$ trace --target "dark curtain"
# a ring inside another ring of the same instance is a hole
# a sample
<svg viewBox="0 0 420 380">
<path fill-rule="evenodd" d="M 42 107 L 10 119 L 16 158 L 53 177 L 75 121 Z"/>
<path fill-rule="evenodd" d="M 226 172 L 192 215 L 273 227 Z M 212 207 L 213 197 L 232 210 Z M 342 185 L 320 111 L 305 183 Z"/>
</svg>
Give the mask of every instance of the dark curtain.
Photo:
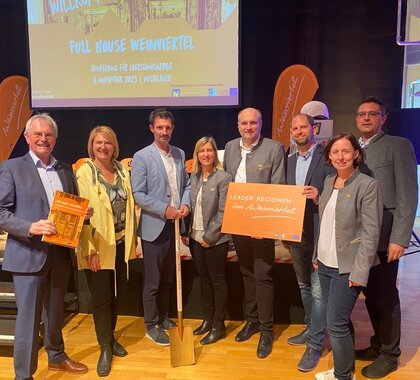
<svg viewBox="0 0 420 380">
<path fill-rule="evenodd" d="M 358 103 L 364 96 L 375 95 L 381 97 L 391 111 L 400 108 L 403 59 L 403 48 L 396 45 L 395 41 L 397 12 L 397 3 L 393 0 L 241 0 L 240 69 L 241 107 L 253 106 L 261 109 L 264 121 L 263 134 L 267 136 L 271 134 L 272 101 L 273 91 L 278 75 L 288 66 L 296 63 L 307 65 L 316 73 L 320 87 L 314 98 L 326 103 L 335 122 L 335 132 L 348 131 L 355 132 L 354 112 Z M 54 153 L 58 158 L 71 162 L 86 155 L 86 144 L 90 129 L 97 125 L 109 125 L 115 130 L 119 139 L 121 150 L 120 158 L 129 157 L 152 141 L 147 122 L 150 109 L 130 109 L 48 110 L 59 124 L 59 139 Z M 173 110 L 176 120 L 176 127 L 172 142 L 186 151 L 187 158 L 191 157 L 195 141 L 204 135 L 213 135 L 221 149 L 229 139 L 237 137 L 236 116 L 239 108 L 181 108 Z M 10 75 L 28 75 L 28 58 L 24 0 L 0 0 L 0 80 Z M 26 145 L 22 138 L 13 152 L 14 156 L 26 153 Z"/>
</svg>

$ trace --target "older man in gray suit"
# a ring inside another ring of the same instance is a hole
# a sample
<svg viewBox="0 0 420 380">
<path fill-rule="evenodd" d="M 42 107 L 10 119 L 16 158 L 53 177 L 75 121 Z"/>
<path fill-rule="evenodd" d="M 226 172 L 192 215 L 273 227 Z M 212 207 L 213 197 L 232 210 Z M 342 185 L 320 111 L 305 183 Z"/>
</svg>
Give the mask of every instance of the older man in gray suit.
<svg viewBox="0 0 420 380">
<path fill-rule="evenodd" d="M 59 190 L 76 194 L 76 186 L 70 166 L 56 160 L 52 155 L 57 137 L 57 124 L 47 113 L 31 117 L 26 125 L 24 135 L 30 149 L 26 155 L 3 162 L 0 166 L 0 228 L 8 233 L 2 270 L 13 272 L 14 287 L 18 311 L 15 330 L 14 353 L 15 380 L 31 379 L 37 368 L 39 341 L 39 328 L 42 316 L 45 328 L 45 346 L 48 356 L 48 370 L 63 371 L 75 374 L 81 374 L 88 371 L 87 366 L 70 359 L 65 352 L 62 331 L 64 312 L 64 300 L 71 268 L 71 251 L 67 248 L 52 245 L 42 242 L 42 235 L 51 235 L 57 232 L 56 227 L 48 218 L 55 191 Z"/>
<path fill-rule="evenodd" d="M 384 104 L 378 99 L 374 97 L 369 97 L 361 102 L 356 113 L 357 126 L 361 134 L 359 142 L 366 152 L 366 167 L 364 171 L 379 181 L 383 191 L 384 209 L 381 235 L 377 251 L 381 264 L 371 269 L 368 284 L 364 292 L 366 296 L 366 305 L 374 331 L 369 348 L 361 350 L 356 350 L 356 358 L 363 360 L 374 360 L 371 364 L 362 369 L 362 374 L 369 378 L 381 378 L 397 369 L 400 352 L 401 320 L 400 300 L 396 284 L 399 260 L 410 241 L 417 205 L 417 162 L 411 142 L 405 138 L 387 135 L 381 129 L 387 118 Z"/>
<path fill-rule="evenodd" d="M 233 238 L 243 279 L 245 295 L 244 315 L 246 322 L 242 329 L 234 339 L 238 342 L 247 341 L 254 333 L 261 332 L 257 350 L 257 357 L 266 358 L 272 352 L 273 333 L 273 314 L 274 292 L 273 278 L 274 252 L 274 239 L 260 239 L 256 237 L 234 235 Z M 235 182 L 250 183 L 285 184 L 285 161 L 283 144 L 261 136 L 262 118 L 259 110 L 252 108 L 247 108 L 238 113 L 238 127 L 241 137 L 227 143 L 225 148 L 224 161 L 225 171 L 231 175 Z"/>
</svg>

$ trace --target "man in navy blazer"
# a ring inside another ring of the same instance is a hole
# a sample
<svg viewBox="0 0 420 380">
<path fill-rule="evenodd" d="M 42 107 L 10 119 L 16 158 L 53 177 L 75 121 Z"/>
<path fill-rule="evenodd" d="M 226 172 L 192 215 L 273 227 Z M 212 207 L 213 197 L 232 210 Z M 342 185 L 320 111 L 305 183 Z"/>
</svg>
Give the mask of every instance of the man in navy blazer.
<svg viewBox="0 0 420 380">
<path fill-rule="evenodd" d="M 42 235 L 51 235 L 56 233 L 56 226 L 47 219 L 55 191 L 58 190 L 76 194 L 76 187 L 70 166 L 58 161 L 51 155 L 57 139 L 57 126 L 54 120 L 45 113 L 30 118 L 26 125 L 24 135 L 30 150 L 25 156 L 9 160 L 0 164 L 0 228 L 8 233 L 2 269 L 13 273 L 14 288 L 18 312 L 16 321 L 14 347 L 14 358 L 15 380 L 31 379 L 37 368 L 39 343 L 39 328 L 42 316 L 45 328 L 45 346 L 48 356 L 48 370 L 62 371 L 81 374 L 89 371 L 86 366 L 70 359 L 65 352 L 62 331 L 64 311 L 64 299 L 72 266 L 71 259 L 72 253 L 69 249 L 41 242 Z"/>
<path fill-rule="evenodd" d="M 326 307 L 323 300 L 317 271 L 313 269 L 312 261 L 314 246 L 314 237 L 318 227 L 319 217 L 316 202 L 323 189 L 325 179 L 332 171 L 332 167 L 324 164 L 322 146 L 315 143 L 316 124 L 314 118 L 304 113 L 294 115 L 291 123 L 290 132 L 292 138 L 296 145 L 296 153 L 288 157 L 286 174 L 287 184 L 304 186 L 304 193 L 307 197 L 304 220 L 302 242 L 283 242 L 289 248 L 301 295 L 304 308 L 306 328 L 299 334 L 288 339 L 288 343 L 292 345 L 308 345 L 298 365 L 298 369 L 305 372 L 315 368 L 320 358 L 326 323 Z"/>
<path fill-rule="evenodd" d="M 144 280 L 143 297 L 144 317 L 146 328 L 146 337 L 158 344 L 165 346 L 169 345 L 169 338 L 165 331 L 176 324 L 168 318 L 170 289 L 173 282 L 175 270 L 175 238 L 173 220 L 188 216 L 190 209 L 190 202 L 189 198 L 190 186 L 189 179 L 185 166 L 185 155 L 182 150 L 169 144 L 174 128 L 174 118 L 171 112 L 162 107 L 151 112 L 149 119 L 149 127 L 154 137 L 155 142 L 134 154 L 131 175 L 133 193 L 136 203 L 141 209 L 140 223 L 137 236 L 141 236 L 144 260 Z"/>
</svg>

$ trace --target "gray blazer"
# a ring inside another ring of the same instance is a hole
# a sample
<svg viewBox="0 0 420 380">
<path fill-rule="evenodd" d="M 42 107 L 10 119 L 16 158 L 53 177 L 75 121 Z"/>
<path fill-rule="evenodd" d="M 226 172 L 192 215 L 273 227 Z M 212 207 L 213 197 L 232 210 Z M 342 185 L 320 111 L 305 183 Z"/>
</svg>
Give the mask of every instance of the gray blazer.
<svg viewBox="0 0 420 380">
<path fill-rule="evenodd" d="M 0 164 L 0 229 L 8 232 L 2 269 L 8 271 L 22 273 L 36 273 L 42 269 L 46 261 L 49 244 L 42 242 L 39 235 L 28 237 L 30 225 L 41 219 L 47 219 L 50 208 L 45 190 L 35 165 L 29 153 L 24 156 L 5 161 Z M 58 161 L 55 168 L 65 192 L 77 194 L 77 188 L 71 167 L 63 162 Z M 62 251 L 70 257 L 70 249 L 56 246 L 56 251 Z"/>
<path fill-rule="evenodd" d="M 339 189 L 336 206 L 335 233 L 331 238 L 335 238 L 339 271 L 339 274 L 350 273 L 349 279 L 363 286 L 367 285 L 370 268 L 380 263 L 376 251 L 379 240 L 383 210 L 382 201 L 382 193 L 378 182 L 370 177 L 361 173 L 357 168 L 350 178 L 345 181 L 344 188 Z M 320 223 L 322 222 L 322 218 L 325 207 L 333 192 L 336 175 L 331 175 L 325 179 L 324 189 L 319 200 Z M 319 231 L 314 250 L 314 259 L 318 258 L 317 243 L 320 234 L 326 234 L 331 235 L 332 231 Z"/>
<path fill-rule="evenodd" d="M 147 241 L 152 242 L 159 236 L 163 229 L 166 221 L 165 216 L 165 212 L 170 200 L 170 193 L 169 182 L 163 162 L 157 147 L 153 142 L 152 144 L 134 154 L 131 175 L 132 189 L 135 202 L 142 210 L 138 230 L 138 236 Z M 190 190 L 190 184 L 188 175 L 185 168 L 185 154 L 181 149 L 171 146 L 176 168 L 177 181 L 180 203 L 190 206 L 189 194 Z"/>
<path fill-rule="evenodd" d="M 310 165 L 304 183 L 307 186 L 315 186 L 321 195 L 324 185 L 325 178 L 336 171 L 331 166 L 324 164 L 323 151 L 322 146 L 317 145 L 314 149 Z M 310 198 L 306 202 L 303 229 L 303 238 L 301 243 L 292 242 L 288 242 L 288 244 L 304 247 L 310 250 L 313 250 L 314 237 L 318 229 L 319 220 L 318 207 Z M 287 185 L 296 185 L 296 176 L 297 154 L 294 154 L 287 159 Z"/>
<path fill-rule="evenodd" d="M 410 241 L 416 213 L 418 199 L 417 164 L 416 157 L 411 142 L 405 138 L 393 136 L 381 132 L 365 147 L 366 159 L 366 167 L 362 168 L 361 171 L 373 177 L 380 183 L 383 193 L 384 206 L 382 227 L 378 250 L 383 252 L 387 251 L 387 247 L 390 242 L 398 244 L 402 246 L 407 247 Z"/>
<path fill-rule="evenodd" d="M 192 223 L 195 214 L 197 197 L 201 186 L 202 186 L 202 208 L 204 231 L 203 240 L 211 246 L 217 245 L 229 241 L 230 235 L 221 233 L 221 229 L 228 187 L 229 183 L 233 180 L 229 174 L 222 170 L 218 170 L 209 176 L 207 182 L 203 182 L 200 173 L 191 174 L 191 190 L 190 194 L 191 206 L 192 206 L 189 233 L 191 232 Z"/>
<path fill-rule="evenodd" d="M 267 138 L 261 137 L 258 143 L 247 156 L 246 160 L 246 174 L 248 183 L 282 184 L 286 184 L 285 169 L 285 157 L 283 145 L 276 141 Z M 241 138 L 237 138 L 227 143 L 225 147 L 224 160 L 224 167 L 227 173 L 231 175 L 234 182 L 237 170 L 242 159 L 240 143 Z"/>
</svg>

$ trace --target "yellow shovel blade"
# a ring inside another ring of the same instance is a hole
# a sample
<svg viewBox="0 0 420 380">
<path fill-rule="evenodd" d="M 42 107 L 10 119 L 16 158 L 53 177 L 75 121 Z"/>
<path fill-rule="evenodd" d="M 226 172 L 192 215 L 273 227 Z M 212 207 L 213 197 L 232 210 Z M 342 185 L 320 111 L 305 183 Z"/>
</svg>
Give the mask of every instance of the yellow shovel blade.
<svg viewBox="0 0 420 380">
<path fill-rule="evenodd" d="M 195 364 L 195 359 L 194 342 L 192 328 L 191 326 L 183 326 L 182 336 L 181 336 L 179 327 L 174 327 L 168 330 L 170 342 L 170 350 L 171 364 L 173 367 L 191 365 Z"/>
</svg>

